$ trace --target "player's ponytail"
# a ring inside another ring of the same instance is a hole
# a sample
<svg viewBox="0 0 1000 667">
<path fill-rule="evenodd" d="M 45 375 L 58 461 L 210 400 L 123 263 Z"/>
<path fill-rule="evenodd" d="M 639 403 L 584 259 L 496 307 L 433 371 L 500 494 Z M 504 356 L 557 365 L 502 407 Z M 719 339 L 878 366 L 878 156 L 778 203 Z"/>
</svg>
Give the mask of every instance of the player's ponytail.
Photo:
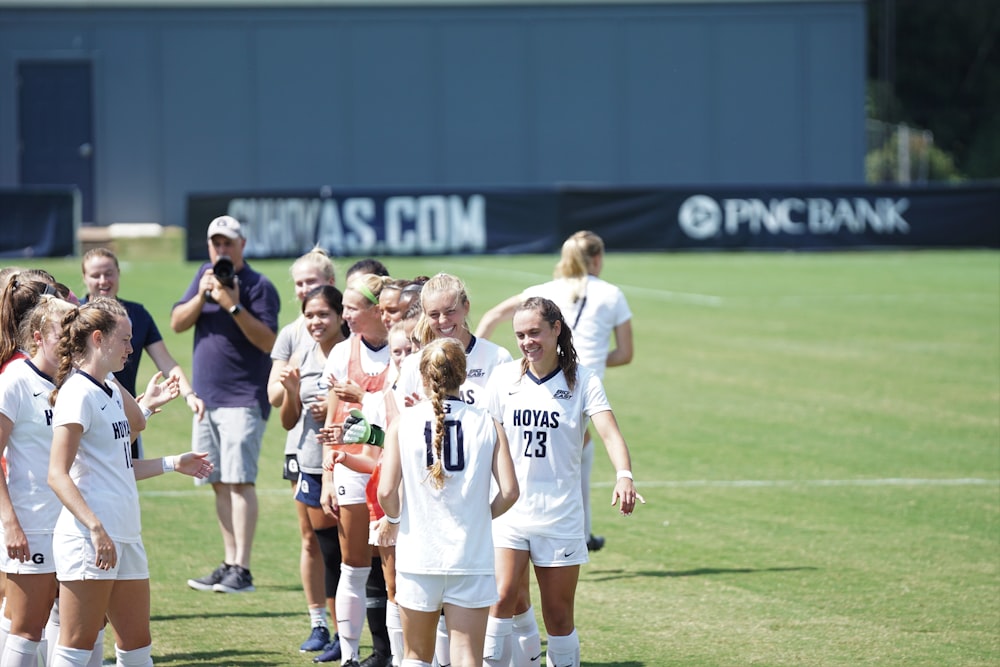
<svg viewBox="0 0 1000 667">
<path fill-rule="evenodd" d="M 427 467 L 429 480 L 435 489 L 443 488 L 446 476 L 443 464 L 443 448 L 446 429 L 446 418 L 447 412 L 445 402 L 449 395 L 457 395 L 466 373 L 466 358 L 464 349 L 459 341 L 451 338 L 433 340 L 422 349 L 419 366 L 425 389 L 430 398 L 435 417 L 432 433 L 425 433 L 428 439 L 433 438 L 431 442 L 433 454 Z M 430 422 L 426 428 L 431 429 Z"/>
<path fill-rule="evenodd" d="M 556 266 L 554 273 L 554 278 L 570 281 L 571 287 L 572 302 L 576 303 L 583 295 L 586 278 L 591 272 L 594 258 L 604 253 L 604 244 L 602 239 L 595 233 L 586 230 L 576 232 L 567 239 L 562 246 L 560 259 Z"/>
</svg>

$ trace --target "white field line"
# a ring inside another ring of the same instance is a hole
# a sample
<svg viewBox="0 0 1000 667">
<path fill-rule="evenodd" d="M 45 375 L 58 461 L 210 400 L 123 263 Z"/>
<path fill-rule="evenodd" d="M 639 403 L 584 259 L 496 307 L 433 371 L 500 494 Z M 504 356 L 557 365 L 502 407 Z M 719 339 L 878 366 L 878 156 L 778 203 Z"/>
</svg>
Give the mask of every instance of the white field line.
<svg viewBox="0 0 1000 667">
<path fill-rule="evenodd" d="M 681 292 L 615 283 L 624 293 L 632 293 L 664 301 L 682 302 L 715 307 L 723 305 L 722 297 L 706 294 Z M 491 267 L 486 267 L 469 264 L 456 263 L 448 265 L 462 272 L 468 272 L 493 275 L 504 277 L 518 276 L 531 280 L 535 285 L 552 280 L 551 274 L 542 274 L 512 270 L 502 270 Z"/>
<path fill-rule="evenodd" d="M 966 478 L 882 478 L 877 479 L 811 480 L 657 480 L 651 481 L 637 480 L 636 488 L 771 488 L 822 487 L 925 486 L 1000 486 L 1000 479 Z M 191 488 L 184 490 L 140 491 L 140 496 L 155 497 L 175 497 L 197 495 L 212 496 L 211 488 Z M 292 489 L 258 489 L 257 494 L 266 496 L 285 495 L 292 499 Z M 593 482 L 591 488 L 611 488 L 615 484 L 611 482 Z"/>
</svg>

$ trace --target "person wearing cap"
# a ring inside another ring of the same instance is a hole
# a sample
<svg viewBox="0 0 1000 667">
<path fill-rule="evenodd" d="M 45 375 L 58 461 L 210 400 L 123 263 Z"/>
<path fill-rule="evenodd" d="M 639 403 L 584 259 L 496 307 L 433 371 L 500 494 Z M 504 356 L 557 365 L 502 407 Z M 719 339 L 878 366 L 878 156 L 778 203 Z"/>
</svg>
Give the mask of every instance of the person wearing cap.
<svg viewBox="0 0 1000 667">
<path fill-rule="evenodd" d="M 171 329 L 179 333 L 194 327 L 192 388 L 207 406 L 203 418 L 193 422 L 193 450 L 207 453 L 215 468 L 211 476 L 195 483 L 211 483 L 215 494 L 217 516 L 223 540 L 224 554 L 222 564 L 209 574 L 186 582 L 194 589 L 229 593 L 250 592 L 254 589 L 249 560 L 259 511 L 255 486 L 263 435 L 270 408 L 266 389 L 271 366 L 270 353 L 276 339 L 280 301 L 275 285 L 244 262 L 245 234 L 239 221 L 229 215 L 214 218 L 207 229 L 209 262 L 200 266 L 190 286 L 171 311 Z"/>
</svg>

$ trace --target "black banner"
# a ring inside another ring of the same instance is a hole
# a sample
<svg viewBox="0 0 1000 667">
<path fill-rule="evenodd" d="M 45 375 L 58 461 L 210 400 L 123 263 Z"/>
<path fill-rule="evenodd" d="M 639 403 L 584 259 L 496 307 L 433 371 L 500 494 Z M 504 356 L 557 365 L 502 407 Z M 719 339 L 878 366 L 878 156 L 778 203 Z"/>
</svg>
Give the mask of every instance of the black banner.
<svg viewBox="0 0 1000 667">
<path fill-rule="evenodd" d="M 80 218 L 80 194 L 76 188 L 25 188 L 13 190 L 0 189 L 0 257 L 9 258 L 51 257 L 73 256 L 77 254 L 77 234 Z"/>
<path fill-rule="evenodd" d="M 268 193 L 191 195 L 188 202 L 188 260 L 207 258 L 206 229 L 212 218 L 226 213 L 240 220 L 247 228 L 246 257 L 297 257 L 318 244 L 334 256 L 427 255 L 499 253 L 549 253 L 558 251 L 562 241 L 576 230 L 589 229 L 600 235 L 610 250 L 826 250 L 869 248 L 974 247 L 1000 248 L 1000 184 L 906 188 L 837 187 L 691 188 L 613 188 L 579 187 L 544 189 Z"/>
</svg>

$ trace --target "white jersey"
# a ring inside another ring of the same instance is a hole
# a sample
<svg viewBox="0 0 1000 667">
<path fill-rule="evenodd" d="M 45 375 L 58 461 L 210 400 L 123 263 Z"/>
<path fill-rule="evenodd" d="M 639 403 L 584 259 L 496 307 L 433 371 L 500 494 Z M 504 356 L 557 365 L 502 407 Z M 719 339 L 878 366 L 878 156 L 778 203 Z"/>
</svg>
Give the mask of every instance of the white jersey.
<svg viewBox="0 0 1000 667">
<path fill-rule="evenodd" d="M 25 534 L 52 533 L 62 506 L 59 500 L 48 485 L 47 480 L 52 434 L 53 409 L 49 403 L 49 396 L 54 388 L 53 379 L 43 373 L 28 360 L 19 360 L 10 364 L 0 376 L 0 412 L 14 423 L 5 452 L 7 463 L 7 483 L 14 512 Z"/>
<path fill-rule="evenodd" d="M 460 396 L 469 404 L 482 403 L 481 394 L 493 370 L 500 365 L 512 360 L 511 354 L 504 348 L 490 341 L 472 336 L 466 351 L 466 381 L 460 386 Z M 419 369 L 420 353 L 419 350 L 404 359 L 400 368 L 400 376 L 396 383 L 394 390 L 398 407 L 402 410 L 406 397 L 414 393 L 426 398 Z"/>
<path fill-rule="evenodd" d="M 520 489 L 520 496 L 512 508 L 496 519 L 526 532 L 548 537 L 575 538 L 584 534 L 584 511 L 581 486 L 581 471 L 584 436 L 589 417 L 597 413 L 611 410 L 600 378 L 589 368 L 578 366 L 576 385 L 571 391 L 560 368 L 545 378 L 536 378 L 528 372 L 522 375 L 520 360 L 496 368 L 488 385 L 490 410 L 502 423 L 508 439 Z"/>
<path fill-rule="evenodd" d="M 89 507 L 100 520 L 109 536 L 118 542 L 141 542 L 140 506 L 131 453 L 130 427 L 124 411 L 122 397 L 117 385 L 106 381 L 102 383 L 80 371 L 75 371 L 63 384 L 57 397 L 53 418 L 53 428 L 68 424 L 80 424 L 84 429 L 77 453 L 69 473 Z M 61 511 L 55 529 L 56 533 L 90 537 L 90 532 L 65 506 Z"/>
<path fill-rule="evenodd" d="M 307 347 L 313 340 L 306 329 L 304 317 L 300 315 L 296 320 L 282 328 L 278 333 L 272 348 L 271 359 L 297 364 L 300 357 L 300 351 L 303 347 Z M 287 432 L 284 455 L 296 454 L 301 437 L 302 425 L 301 419 Z"/>
<path fill-rule="evenodd" d="M 603 379 L 606 367 L 606 360 L 613 332 L 616 327 L 630 320 L 632 316 L 624 295 L 619 288 L 591 274 L 584 282 L 583 289 L 579 299 L 574 301 L 572 292 L 573 282 L 566 279 L 558 279 L 528 288 L 522 292 L 522 299 L 534 296 L 544 297 L 556 303 L 562 312 L 564 319 L 572 329 L 574 346 L 577 352 L 580 364 L 591 368 Z"/>
<path fill-rule="evenodd" d="M 400 528 L 396 545 L 396 570 L 413 574 L 494 574 L 494 566 L 491 526 L 490 493 L 493 451 L 498 439 L 493 419 L 486 410 L 454 398 L 444 402 L 449 413 L 445 420 L 446 430 L 442 451 L 445 480 L 442 489 L 434 489 L 427 468 L 436 458 L 433 448 L 433 431 L 436 421 L 431 401 L 423 401 L 402 411 L 399 417 L 399 444 L 403 485 L 404 489 Z"/>
<path fill-rule="evenodd" d="M 377 349 L 373 349 L 362 339 L 359 346 L 361 369 L 350 369 L 350 364 L 353 335 L 334 346 L 329 355 L 323 373 L 328 377 L 332 375 L 336 381 L 343 382 L 347 380 L 351 372 L 374 376 L 381 374 L 391 362 L 389 346 L 385 344 Z"/>
</svg>

